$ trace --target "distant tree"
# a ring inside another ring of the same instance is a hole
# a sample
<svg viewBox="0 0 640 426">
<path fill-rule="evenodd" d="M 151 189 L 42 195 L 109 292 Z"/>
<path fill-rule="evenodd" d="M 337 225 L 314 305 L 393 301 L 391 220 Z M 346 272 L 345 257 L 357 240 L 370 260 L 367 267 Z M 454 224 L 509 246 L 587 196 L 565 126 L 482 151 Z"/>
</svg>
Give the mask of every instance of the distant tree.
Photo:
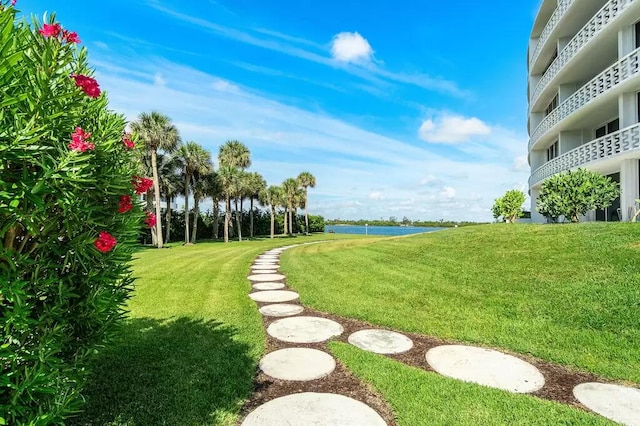
<svg viewBox="0 0 640 426">
<path fill-rule="evenodd" d="M 250 152 L 248 148 L 243 143 L 236 140 L 231 140 L 220 146 L 218 158 L 220 168 L 227 166 L 238 171 L 243 171 L 251 165 Z M 243 190 L 241 190 L 242 184 L 240 174 L 234 174 L 233 179 L 224 181 L 230 186 L 225 187 L 227 209 L 230 209 L 230 192 L 234 193 L 236 209 L 236 215 L 237 223 L 241 224 L 241 213 L 238 217 L 237 205 L 238 197 L 242 197 Z M 226 213 L 225 218 L 225 242 L 228 242 L 228 232 L 229 221 Z M 238 233 L 240 241 L 241 239 L 241 230 L 239 226 Z M 227 177 L 231 177 L 230 173 L 226 173 Z"/>
<path fill-rule="evenodd" d="M 411 223 L 411 220 L 406 216 L 404 216 L 402 220 L 402 224 L 407 225 Z"/>
<path fill-rule="evenodd" d="M 277 186 L 270 186 L 267 188 L 262 190 L 259 195 L 259 199 L 262 204 L 269 207 L 270 213 L 270 238 L 273 239 L 275 232 L 275 211 L 276 207 L 280 202 L 281 197 L 282 199 L 281 188 Z"/>
<path fill-rule="evenodd" d="M 316 178 L 309 172 L 304 172 L 300 173 L 297 179 L 300 186 L 303 188 L 305 200 L 304 199 L 305 213 L 305 231 L 308 235 L 309 231 L 309 227 L 308 204 L 308 187 L 314 188 L 316 184 Z"/>
<path fill-rule="evenodd" d="M 254 199 L 259 198 L 259 193 L 266 188 L 266 182 L 264 178 L 257 172 L 247 173 L 246 180 L 246 185 L 247 193 L 250 199 L 250 237 L 254 237 Z"/>
<path fill-rule="evenodd" d="M 393 223 L 394 225 L 397 221 L 397 218 L 395 216 L 391 216 L 390 218 L 389 216 L 389 222 Z"/>
<path fill-rule="evenodd" d="M 190 141 L 180 147 L 176 154 L 179 158 L 181 162 L 185 179 L 184 189 L 185 201 L 185 243 L 190 243 L 189 232 L 189 190 L 193 182 L 193 177 L 195 173 L 205 174 L 211 172 L 213 167 L 210 153 L 194 141 Z"/>
<path fill-rule="evenodd" d="M 569 171 L 555 175 L 544 181 L 540 194 L 536 202 L 538 212 L 547 217 L 555 219 L 561 216 L 568 218 L 573 222 L 578 222 L 580 216 L 585 215 L 588 211 L 607 208 L 615 198 L 619 196 L 618 184 L 611 179 L 599 173 L 581 168 L 575 171 Z"/>
<path fill-rule="evenodd" d="M 293 211 L 295 200 L 297 195 L 298 187 L 298 183 L 296 179 L 290 178 L 284 181 L 281 186 L 286 203 L 288 215 L 288 231 L 289 235 L 293 234 Z"/>
<path fill-rule="evenodd" d="M 510 223 L 515 223 L 519 217 L 521 217 L 523 213 L 522 207 L 525 201 L 526 196 L 522 191 L 516 190 L 509 190 L 501 197 L 496 199 L 492 208 L 493 215 L 495 219 L 503 218 L 504 221 Z"/>
</svg>

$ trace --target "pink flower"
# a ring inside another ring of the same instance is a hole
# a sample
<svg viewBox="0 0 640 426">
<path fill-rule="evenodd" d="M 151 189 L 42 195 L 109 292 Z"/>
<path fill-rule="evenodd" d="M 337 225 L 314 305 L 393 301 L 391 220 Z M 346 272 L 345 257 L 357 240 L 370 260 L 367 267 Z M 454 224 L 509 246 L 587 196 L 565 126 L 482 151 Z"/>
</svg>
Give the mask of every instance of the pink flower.
<svg viewBox="0 0 640 426">
<path fill-rule="evenodd" d="M 76 86 L 81 87 L 85 94 L 86 94 L 90 97 L 95 98 L 99 97 L 101 92 L 98 84 L 96 80 L 88 76 L 72 74 L 71 77 L 75 79 Z"/>
<path fill-rule="evenodd" d="M 133 206 L 132 201 L 132 197 L 128 195 L 122 195 L 119 202 L 119 207 L 118 212 L 122 214 L 127 212 L 132 209 Z"/>
<path fill-rule="evenodd" d="M 69 149 L 74 151 L 83 152 L 95 149 L 95 145 L 86 140 L 91 136 L 91 133 L 85 132 L 81 127 L 76 127 L 75 131 L 71 134 L 72 142 L 68 146 Z"/>
<path fill-rule="evenodd" d="M 11 6 L 15 6 L 17 2 L 17 0 L 12 0 L 11 2 Z"/>
<path fill-rule="evenodd" d="M 44 24 L 42 28 L 39 30 L 40 34 L 47 38 L 50 37 L 58 37 L 60 34 L 62 29 L 59 23 L 54 23 L 56 24 Z"/>
<path fill-rule="evenodd" d="M 144 222 L 148 227 L 148 228 L 152 228 L 156 225 L 157 221 L 156 215 L 154 213 L 150 212 L 146 212 L 146 216 L 147 216 Z"/>
<path fill-rule="evenodd" d="M 106 253 L 112 250 L 115 245 L 117 244 L 117 240 L 111 235 L 105 231 L 101 231 L 98 237 L 94 243 L 95 247 L 102 253 Z"/>
<path fill-rule="evenodd" d="M 70 32 L 66 30 L 63 30 L 62 35 L 62 39 L 67 43 L 81 43 L 81 41 L 78 36 L 79 35 L 75 32 Z"/>
<path fill-rule="evenodd" d="M 132 182 L 133 188 L 134 186 L 135 193 L 139 195 L 147 192 L 152 188 L 154 183 L 153 180 L 145 177 L 133 176 Z"/>
<path fill-rule="evenodd" d="M 131 138 L 130 134 L 124 134 L 122 138 L 122 142 L 126 149 L 133 149 L 135 146 L 134 142 L 131 139 Z"/>
</svg>

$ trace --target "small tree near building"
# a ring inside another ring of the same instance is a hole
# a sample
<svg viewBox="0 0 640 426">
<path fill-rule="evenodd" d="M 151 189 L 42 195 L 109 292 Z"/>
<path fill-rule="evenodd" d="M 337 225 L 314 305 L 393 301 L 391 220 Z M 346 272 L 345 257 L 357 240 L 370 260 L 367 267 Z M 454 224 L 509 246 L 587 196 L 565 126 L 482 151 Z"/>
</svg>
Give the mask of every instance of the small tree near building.
<svg viewBox="0 0 640 426">
<path fill-rule="evenodd" d="M 525 195 L 522 191 L 516 190 L 510 190 L 505 193 L 504 196 L 496 199 L 492 208 L 493 215 L 495 219 L 501 218 L 506 222 L 515 223 L 519 217 L 521 217 L 523 212 L 522 207 L 525 201 Z"/>
<path fill-rule="evenodd" d="M 569 219 L 573 222 L 579 222 L 579 217 L 589 211 L 608 207 L 615 198 L 619 196 L 618 184 L 611 179 L 598 173 L 581 168 L 575 171 L 569 171 L 552 176 L 543 183 L 540 195 L 536 203 L 538 212 L 547 217 L 555 220 L 561 216 Z"/>
</svg>

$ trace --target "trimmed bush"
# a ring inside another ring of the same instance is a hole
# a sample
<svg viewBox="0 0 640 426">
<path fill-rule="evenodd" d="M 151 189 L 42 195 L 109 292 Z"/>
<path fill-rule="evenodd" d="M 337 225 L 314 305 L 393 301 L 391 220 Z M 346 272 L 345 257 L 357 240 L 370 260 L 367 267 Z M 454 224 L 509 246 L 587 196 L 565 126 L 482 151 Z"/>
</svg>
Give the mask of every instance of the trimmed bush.
<svg viewBox="0 0 640 426">
<path fill-rule="evenodd" d="M 517 190 L 510 190 L 505 193 L 503 197 L 496 199 L 492 208 L 492 212 L 495 219 L 501 218 L 506 222 L 514 223 L 523 215 L 523 211 L 522 207 L 526 198 L 524 192 Z"/>
<path fill-rule="evenodd" d="M 15 9 L 5 2 L 0 11 L 0 235 L 2 247 L 0 260 L 0 424 L 60 424 L 82 408 L 81 388 L 86 374 L 87 359 L 114 334 L 114 328 L 124 315 L 123 307 L 131 289 L 132 277 L 128 266 L 144 216 L 136 200 L 132 179 L 136 169 L 130 140 L 124 135 L 125 118 L 107 109 L 107 101 L 88 67 L 86 50 L 78 48 L 78 35 L 64 29 L 51 17 L 48 24 L 16 22 Z M 135 179 L 139 186 L 148 182 L 144 179 Z"/>
</svg>

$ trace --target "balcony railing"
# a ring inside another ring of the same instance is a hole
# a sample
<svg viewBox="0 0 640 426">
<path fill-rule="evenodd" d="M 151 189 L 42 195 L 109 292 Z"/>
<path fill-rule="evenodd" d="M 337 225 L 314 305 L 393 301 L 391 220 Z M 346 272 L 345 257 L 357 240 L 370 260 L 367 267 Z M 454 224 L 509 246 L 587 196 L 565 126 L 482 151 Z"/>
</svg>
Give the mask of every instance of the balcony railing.
<svg viewBox="0 0 640 426">
<path fill-rule="evenodd" d="M 555 77 L 562 68 L 598 34 L 611 22 L 617 18 L 626 8 L 636 0 L 611 0 L 602 8 L 596 14 L 574 37 L 560 53 L 545 73 L 534 89 L 530 102 L 530 108 L 535 104 L 547 86 Z"/>
<path fill-rule="evenodd" d="M 567 0 L 563 2 L 559 2 L 557 7 L 547 23 L 540 36 L 538 42 L 529 62 L 530 69 L 532 69 L 538 58 L 543 48 L 547 42 L 551 34 L 555 29 L 562 18 L 574 0 Z"/>
<path fill-rule="evenodd" d="M 596 98 L 601 96 L 622 83 L 640 74 L 640 49 L 637 49 L 623 58 L 594 78 L 569 97 L 557 108 L 544 118 L 532 133 L 529 143 L 529 151 L 541 137 L 557 124 Z"/>
<path fill-rule="evenodd" d="M 529 179 L 529 185 L 530 187 L 558 173 L 579 167 L 591 162 L 606 159 L 622 153 L 640 149 L 640 123 L 621 130 L 589 142 L 563 154 L 541 166 L 533 172 Z"/>
</svg>

